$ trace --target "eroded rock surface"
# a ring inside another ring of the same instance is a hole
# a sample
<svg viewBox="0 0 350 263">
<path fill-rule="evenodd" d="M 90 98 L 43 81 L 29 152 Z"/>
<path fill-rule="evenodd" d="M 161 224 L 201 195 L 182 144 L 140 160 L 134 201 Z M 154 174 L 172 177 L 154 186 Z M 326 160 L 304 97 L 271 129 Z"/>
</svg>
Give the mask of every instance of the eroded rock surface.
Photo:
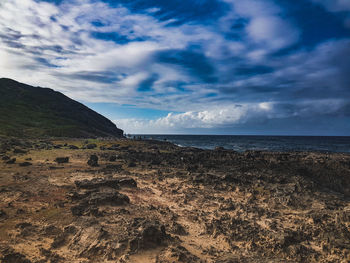
<svg viewBox="0 0 350 263">
<path fill-rule="evenodd" d="M 235 262 L 350 262 L 350 155 L 305 152 L 285 153 L 254 151 L 239 153 L 220 148 L 213 151 L 190 148 L 180 148 L 166 142 L 120 140 L 116 141 L 94 140 L 94 162 L 99 166 L 86 164 L 86 160 L 91 159 L 91 149 L 84 149 L 90 142 L 74 141 L 37 141 L 5 140 L 0 146 L 2 159 L 0 166 L 0 262 L 120 262 L 143 262 L 147 263 L 184 262 L 230 263 Z M 64 165 L 55 166 L 54 159 L 68 155 L 71 160 Z M 30 166 L 10 165 L 5 163 L 14 158 L 19 165 L 30 159 Z M 13 154 L 15 148 L 23 149 L 26 153 Z"/>
</svg>

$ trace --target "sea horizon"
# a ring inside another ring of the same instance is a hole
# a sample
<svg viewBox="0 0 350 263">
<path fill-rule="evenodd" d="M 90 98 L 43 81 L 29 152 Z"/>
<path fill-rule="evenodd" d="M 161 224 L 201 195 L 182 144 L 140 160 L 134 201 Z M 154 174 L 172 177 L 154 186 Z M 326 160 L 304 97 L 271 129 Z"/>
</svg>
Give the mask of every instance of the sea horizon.
<svg viewBox="0 0 350 263">
<path fill-rule="evenodd" d="M 203 135 L 167 134 L 130 134 L 131 138 L 138 137 L 145 139 L 164 141 L 168 141 L 182 147 L 193 147 L 203 149 L 214 149 L 217 147 L 222 147 L 226 149 L 241 152 L 249 150 L 274 151 L 279 152 L 305 151 L 326 152 L 350 153 L 350 136 L 313 136 L 301 135 L 297 136 L 293 135 Z"/>
</svg>

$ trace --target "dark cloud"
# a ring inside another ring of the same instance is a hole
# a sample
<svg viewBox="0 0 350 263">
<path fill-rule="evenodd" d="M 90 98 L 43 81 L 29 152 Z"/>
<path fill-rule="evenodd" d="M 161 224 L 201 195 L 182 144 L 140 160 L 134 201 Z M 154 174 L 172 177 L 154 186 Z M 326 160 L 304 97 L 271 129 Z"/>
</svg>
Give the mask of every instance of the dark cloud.
<svg viewBox="0 0 350 263">
<path fill-rule="evenodd" d="M 98 72 L 88 71 L 90 72 L 84 71 L 80 71 L 82 72 L 68 73 L 70 74 L 56 73 L 58 77 L 67 79 L 76 80 L 80 80 L 98 83 L 110 84 L 114 82 L 118 79 L 113 72 Z"/>
<path fill-rule="evenodd" d="M 26 46 L 17 41 L 11 40 L 4 38 L 6 39 L 3 39 L 4 44 L 7 44 L 5 45 L 11 48 L 22 49 L 26 48 L 24 47 Z"/>
<path fill-rule="evenodd" d="M 235 69 L 235 74 L 241 76 L 258 75 L 270 73 L 274 71 L 275 69 L 271 67 L 259 65 L 255 66 L 239 66 L 236 68 Z"/>
<path fill-rule="evenodd" d="M 337 39 L 345 37 L 345 36 L 350 37 L 350 32 L 349 28 L 346 28 L 344 24 L 344 19 L 347 14 L 336 14 L 329 12 L 322 7 L 309 0 L 301 0 L 297 1 L 291 0 L 282 0 L 278 2 L 283 6 L 286 11 L 287 15 L 290 19 L 294 20 L 300 29 L 302 33 L 302 41 L 301 45 L 308 47 L 313 47 L 319 43 L 331 39 Z"/>
<path fill-rule="evenodd" d="M 5 28 L 4 27 L 3 32 L 0 33 L 0 38 L 3 39 L 10 41 L 17 41 L 24 36 L 21 33 L 21 32 L 14 30 L 10 28 Z"/>
</svg>

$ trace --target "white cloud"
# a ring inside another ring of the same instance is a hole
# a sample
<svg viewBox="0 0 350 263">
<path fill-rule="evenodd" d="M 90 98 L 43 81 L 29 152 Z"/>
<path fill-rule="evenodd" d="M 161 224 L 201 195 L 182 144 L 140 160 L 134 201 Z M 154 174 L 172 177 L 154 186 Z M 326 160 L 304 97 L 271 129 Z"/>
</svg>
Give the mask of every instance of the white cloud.
<svg viewBox="0 0 350 263">
<path fill-rule="evenodd" d="M 233 5 L 234 9 L 235 12 L 241 15 L 249 17 L 268 16 L 273 14 L 277 14 L 282 12 L 281 8 L 280 8 L 271 1 L 269 0 L 223 0 L 226 2 Z"/>
<path fill-rule="evenodd" d="M 285 21 L 281 18 L 274 16 L 265 16 L 253 18 L 247 28 L 249 36 L 256 42 L 260 43 L 264 43 L 274 50 L 281 48 L 286 47 L 294 43 L 298 40 L 299 36 L 299 32 L 289 23 Z"/>
<path fill-rule="evenodd" d="M 223 20 L 231 21 L 238 18 L 247 18 L 250 20 L 246 30 L 248 35 L 253 42 L 258 45 L 254 50 L 250 50 L 251 56 L 255 58 L 262 57 L 270 52 L 281 48 L 290 46 L 298 41 L 300 32 L 294 25 L 282 16 L 284 11 L 272 1 L 266 0 L 224 0 L 231 5 L 235 13 L 229 13 L 227 18 Z"/>
<path fill-rule="evenodd" d="M 170 113 L 165 117 L 154 120 L 130 119 L 123 119 L 115 120 L 119 127 L 123 129 L 128 133 L 143 133 L 166 132 L 174 132 L 186 129 L 202 128 L 206 129 L 210 128 L 219 127 L 241 123 L 244 123 L 251 118 L 259 116 L 267 116 L 269 112 L 273 110 L 273 105 L 265 101 L 264 103 L 252 104 L 236 105 L 212 108 L 207 110 L 195 112 L 191 111 L 183 113 Z"/>
<path fill-rule="evenodd" d="M 329 99 L 317 100 L 302 101 L 294 104 L 290 104 L 285 102 L 268 102 L 234 105 L 217 108 L 212 108 L 207 110 L 195 112 L 191 111 L 182 113 L 169 113 L 167 116 L 153 120 L 130 118 L 132 119 L 122 119 L 114 120 L 115 123 L 127 133 L 136 134 L 169 133 L 182 133 L 187 130 L 192 130 L 217 128 L 231 128 L 240 126 L 254 122 L 256 126 L 270 119 L 281 119 L 298 117 L 321 116 L 325 114 L 334 114 L 347 104 L 345 100 Z"/>
<path fill-rule="evenodd" d="M 127 76 L 126 78 L 120 81 L 120 84 L 123 86 L 132 87 L 136 88 L 141 82 L 147 79 L 149 75 L 145 72 L 138 72 L 140 73 L 135 73 L 137 74 Z"/>
<path fill-rule="evenodd" d="M 179 66 L 172 65 L 164 66 L 156 62 L 152 56 L 156 52 L 169 49 L 176 50 L 185 50 L 190 42 L 204 42 L 221 37 L 204 27 L 197 25 L 184 25 L 177 27 L 167 27 L 168 21 L 162 22 L 147 14 L 133 14 L 128 9 L 121 6 L 113 7 L 98 1 L 85 1 L 79 0 L 65 1 L 59 7 L 53 4 L 31 0 L 14 0 L 0 3 L 0 38 L 2 58 L 0 65 L 1 76 L 6 77 L 37 86 L 47 86 L 63 92 L 76 99 L 88 101 L 99 101 L 123 103 L 132 103 L 139 82 L 154 74 L 158 74 L 159 78 L 155 91 L 165 93 L 167 82 L 181 79 L 188 82 L 197 80 Z M 91 32 L 98 32 L 102 33 L 111 32 L 117 37 L 133 41 L 119 44 L 109 40 L 96 39 Z M 97 81 L 90 77 L 97 72 L 108 72 L 110 78 L 115 75 L 114 80 L 110 83 Z M 94 21 L 99 21 L 106 26 L 93 26 Z M 140 104 L 148 102 L 146 97 Z M 83 79 L 81 72 L 88 76 Z M 147 10 L 152 13 L 158 10 Z M 16 37 L 10 37 L 16 33 Z M 138 41 L 139 37 L 144 41 Z"/>
</svg>

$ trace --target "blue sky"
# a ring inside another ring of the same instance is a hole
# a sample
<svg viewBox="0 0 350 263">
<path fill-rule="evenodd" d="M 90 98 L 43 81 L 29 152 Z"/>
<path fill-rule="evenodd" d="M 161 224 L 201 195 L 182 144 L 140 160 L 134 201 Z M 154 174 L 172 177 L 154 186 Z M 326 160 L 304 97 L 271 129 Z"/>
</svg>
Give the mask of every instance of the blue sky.
<svg viewBox="0 0 350 263">
<path fill-rule="evenodd" d="M 128 133 L 262 134 L 307 135 L 350 135 L 350 0 L 194 0 L 190 1 L 170 0 L 108 0 L 0 0 L 0 77 L 7 77 L 33 85 L 53 88 L 83 103 L 111 119 Z"/>
</svg>

